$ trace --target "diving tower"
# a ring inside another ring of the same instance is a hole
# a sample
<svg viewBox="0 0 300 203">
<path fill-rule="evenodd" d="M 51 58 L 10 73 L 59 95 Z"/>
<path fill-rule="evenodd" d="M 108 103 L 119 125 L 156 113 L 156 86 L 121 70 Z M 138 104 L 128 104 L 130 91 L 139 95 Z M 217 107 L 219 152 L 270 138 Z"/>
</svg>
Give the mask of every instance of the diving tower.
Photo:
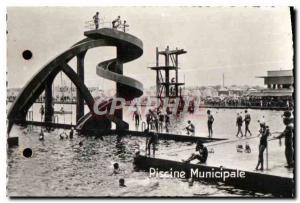
<svg viewBox="0 0 300 203">
<path fill-rule="evenodd" d="M 181 88 L 179 88 L 185 84 L 186 83 L 182 82 L 179 82 L 178 76 L 179 64 L 178 59 L 179 55 L 186 54 L 187 52 L 183 49 L 178 49 L 170 50 L 168 45 L 165 50 L 159 51 L 157 47 L 156 50 L 156 66 L 152 67 L 148 67 L 152 70 L 156 71 L 156 97 L 160 99 L 167 97 L 170 98 L 177 98 L 181 96 Z M 160 66 L 160 56 L 164 56 L 164 64 Z M 170 74 L 173 72 L 175 76 L 171 78 Z"/>
</svg>

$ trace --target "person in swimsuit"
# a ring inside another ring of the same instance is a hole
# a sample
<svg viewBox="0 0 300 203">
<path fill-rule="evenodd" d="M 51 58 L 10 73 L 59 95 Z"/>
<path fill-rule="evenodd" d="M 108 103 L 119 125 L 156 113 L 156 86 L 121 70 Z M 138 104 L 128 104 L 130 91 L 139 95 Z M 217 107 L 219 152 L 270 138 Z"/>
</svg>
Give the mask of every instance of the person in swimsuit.
<svg viewBox="0 0 300 203">
<path fill-rule="evenodd" d="M 115 20 L 112 21 L 112 28 L 116 29 L 120 26 L 121 22 L 121 19 L 119 15 Z"/>
<path fill-rule="evenodd" d="M 252 135 L 252 134 L 250 130 L 249 131 L 249 126 L 251 119 L 251 117 L 247 110 L 245 110 L 245 116 L 244 120 L 245 124 L 245 138 L 247 134 L 248 131 L 250 134 L 251 137 Z"/>
<path fill-rule="evenodd" d="M 186 160 L 183 160 L 183 162 L 188 163 L 193 160 L 197 159 L 199 160 L 201 164 L 206 163 L 208 156 L 208 152 L 207 147 L 205 147 L 201 141 L 198 141 L 196 145 L 196 147 L 195 151 L 199 153 L 198 154 L 194 153 Z"/>
<path fill-rule="evenodd" d="M 294 148 L 293 144 L 294 128 L 294 120 L 291 116 L 291 112 L 287 111 L 285 111 L 283 117 L 283 123 L 286 125 L 285 130 L 278 136 L 274 138 L 278 139 L 282 139 L 281 138 L 285 137 L 285 155 L 287 163 L 287 166 L 284 166 L 288 168 L 293 168 L 294 166 Z"/>
<path fill-rule="evenodd" d="M 191 134 L 191 136 L 194 136 L 195 134 L 195 127 L 193 123 L 189 120 L 188 122 L 188 126 L 185 128 L 187 131 L 187 135 Z"/>
<path fill-rule="evenodd" d="M 95 12 L 97 13 L 93 16 L 93 19 L 95 26 L 96 31 L 99 27 L 99 12 Z"/>
<path fill-rule="evenodd" d="M 211 111 L 209 110 L 207 110 L 208 119 L 207 123 L 208 127 L 208 130 L 209 136 L 207 137 L 211 138 L 213 134 L 213 131 L 212 126 L 214 121 L 214 117 L 211 115 Z"/>
<path fill-rule="evenodd" d="M 157 133 L 151 132 L 150 132 L 148 128 L 147 130 L 146 128 L 145 133 L 147 133 L 146 148 L 147 153 L 150 157 L 151 151 L 151 144 L 152 146 L 152 153 L 154 157 L 155 155 L 155 149 L 156 145 L 158 142 L 158 137 Z"/>
<path fill-rule="evenodd" d="M 259 152 L 258 161 L 257 165 L 255 169 L 257 170 L 264 170 L 264 152 L 267 147 L 268 141 L 269 140 L 267 140 L 270 135 L 270 132 L 268 126 L 267 127 L 264 123 L 260 131 L 261 139 L 260 137 Z M 260 165 L 260 169 L 259 168 Z"/>
<path fill-rule="evenodd" d="M 236 125 L 238 128 L 238 130 L 236 136 L 237 138 L 240 133 L 242 138 L 243 136 L 242 128 L 243 120 L 242 116 L 238 113 L 237 114 Z"/>
<path fill-rule="evenodd" d="M 137 106 L 134 107 L 136 108 L 133 114 L 133 118 L 135 121 L 135 126 L 139 126 L 140 122 L 141 115 Z"/>
</svg>

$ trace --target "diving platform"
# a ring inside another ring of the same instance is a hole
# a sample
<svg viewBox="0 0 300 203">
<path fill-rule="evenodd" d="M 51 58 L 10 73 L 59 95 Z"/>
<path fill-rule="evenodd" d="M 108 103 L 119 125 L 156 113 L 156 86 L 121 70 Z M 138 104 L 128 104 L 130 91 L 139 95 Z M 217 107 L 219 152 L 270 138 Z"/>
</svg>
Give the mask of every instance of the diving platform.
<svg viewBox="0 0 300 203">
<path fill-rule="evenodd" d="M 228 139 L 222 138 L 212 138 L 196 136 L 190 136 L 173 133 L 170 133 L 156 132 L 158 136 L 159 140 L 170 140 L 182 142 L 196 143 L 198 141 L 202 141 L 203 143 L 207 143 L 221 141 L 225 141 Z M 130 136 L 143 137 L 147 138 L 148 134 L 142 131 L 133 130 L 111 129 L 101 129 L 91 128 L 84 131 L 87 136 L 94 136 L 99 137 L 113 135 Z M 29 125 L 47 127 L 65 129 L 71 129 L 73 126 L 76 130 L 80 131 L 75 124 L 71 124 L 55 123 L 49 122 L 29 121 L 25 121 L 21 123 L 23 124 L 21 125 Z"/>
<path fill-rule="evenodd" d="M 147 67 L 150 68 L 152 70 L 173 70 L 180 69 L 180 67 L 170 66 L 156 66 L 152 67 Z"/>
<path fill-rule="evenodd" d="M 219 141 L 224 141 L 228 139 L 220 138 L 213 138 L 194 136 L 189 136 L 176 134 L 170 133 L 157 133 L 159 140 L 170 140 L 183 142 L 196 143 L 197 141 L 201 141 L 204 143 L 214 142 Z M 127 136 L 127 135 L 139 137 L 144 137 L 146 138 L 148 134 L 142 131 L 126 130 L 106 130 L 90 129 L 90 131 L 87 131 L 87 134 L 92 134 L 96 136 L 118 135 L 122 135 Z"/>
<path fill-rule="evenodd" d="M 219 141 L 223 141 L 227 139 L 221 138 L 212 138 L 204 137 L 192 136 L 182 135 L 170 133 L 157 133 L 159 139 L 162 140 L 171 140 L 183 142 L 189 142 L 196 143 L 197 141 L 201 141 L 204 143 Z M 143 132 L 139 131 L 128 131 L 130 134 L 134 136 L 147 137 L 147 134 Z"/>
<path fill-rule="evenodd" d="M 176 83 L 170 82 L 162 82 L 159 84 L 163 85 L 167 86 L 166 85 L 172 86 L 170 85 L 177 86 L 181 86 L 185 84 L 186 83 L 179 83 L 181 82 Z"/>
<path fill-rule="evenodd" d="M 147 138 L 148 134 L 142 131 L 131 130 L 113 129 L 101 129 L 91 128 L 87 130 L 85 130 L 85 134 L 88 136 L 94 136 L 99 137 L 113 135 L 130 136 L 143 137 Z M 191 136 L 183 135 L 172 133 L 163 133 L 157 132 L 157 134 L 160 140 L 170 140 L 184 142 L 195 143 L 200 140 L 204 143 L 214 142 L 219 141 L 225 141 L 228 139 L 222 138 L 212 138 L 196 136 Z M 71 129 L 73 126 L 77 131 L 76 126 L 77 125 L 58 123 L 45 122 L 33 121 L 25 121 L 21 124 L 24 125 L 29 125 L 47 127 L 56 128 L 67 129 Z"/>
<path fill-rule="evenodd" d="M 69 124 L 56 123 L 46 122 L 30 121 L 25 121 L 21 124 L 28 125 L 40 126 L 45 127 L 57 128 L 66 129 L 71 129 L 73 126 L 74 128 L 77 126 Z"/>
<path fill-rule="evenodd" d="M 185 54 L 188 52 L 183 49 L 179 49 L 177 48 L 174 50 L 167 50 L 159 51 L 158 54 L 165 55 L 178 55 Z"/>
<path fill-rule="evenodd" d="M 156 97 L 159 98 L 169 97 L 173 98 L 177 98 L 181 97 L 181 88 L 178 88 L 186 83 L 182 82 L 179 82 L 178 72 L 179 68 L 179 55 L 185 54 L 188 52 L 183 49 L 178 49 L 178 48 L 171 50 L 170 51 L 169 46 L 166 46 L 168 47 L 164 50 L 159 51 L 157 46 L 156 51 L 156 66 L 147 67 L 156 72 Z M 164 60 L 164 64 L 161 65 L 159 61 L 161 55 L 163 56 Z"/>
</svg>

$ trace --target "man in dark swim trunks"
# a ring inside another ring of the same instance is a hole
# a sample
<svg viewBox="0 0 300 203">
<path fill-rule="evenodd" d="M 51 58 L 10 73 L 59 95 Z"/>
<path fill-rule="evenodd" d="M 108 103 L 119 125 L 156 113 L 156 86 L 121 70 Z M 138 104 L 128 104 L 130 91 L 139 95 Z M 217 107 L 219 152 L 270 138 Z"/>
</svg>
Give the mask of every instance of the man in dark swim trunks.
<svg viewBox="0 0 300 203">
<path fill-rule="evenodd" d="M 166 132 L 169 132 L 170 120 L 170 118 L 167 112 L 165 115 L 165 126 Z"/>
<path fill-rule="evenodd" d="M 146 148 L 147 154 L 150 155 L 151 153 L 150 154 L 151 148 L 151 144 L 152 146 L 153 157 L 154 155 L 155 157 L 155 148 L 158 141 L 158 137 L 157 133 L 151 132 L 150 132 L 148 128 L 147 130 L 146 128 L 145 133 L 147 133 Z"/>
<path fill-rule="evenodd" d="M 280 139 L 284 137 L 285 137 L 285 153 L 287 164 L 286 168 L 293 168 L 294 166 L 294 149 L 293 144 L 294 126 L 294 120 L 291 115 L 291 112 L 287 111 L 285 111 L 283 117 L 283 123 L 284 123 L 286 127 L 285 130 L 278 136 L 274 138 Z"/>
<path fill-rule="evenodd" d="M 247 110 L 245 110 L 245 116 L 244 120 L 245 124 L 245 138 L 247 134 L 248 131 L 251 137 L 252 134 L 250 130 L 249 131 L 249 126 L 251 119 L 251 117 Z"/>
<path fill-rule="evenodd" d="M 238 128 L 238 130 L 236 136 L 237 138 L 240 133 L 242 138 L 243 136 L 242 128 L 243 120 L 242 116 L 238 113 L 237 114 L 236 125 Z"/>
<path fill-rule="evenodd" d="M 73 139 L 74 131 L 74 127 L 72 127 L 69 133 L 69 138 L 72 139 Z"/>
<path fill-rule="evenodd" d="M 159 128 L 159 122 L 158 117 L 155 113 L 153 116 L 153 124 L 155 128 L 156 132 L 158 132 Z"/>
<path fill-rule="evenodd" d="M 95 26 L 96 31 L 99 27 L 99 12 L 95 12 L 97 13 L 93 16 L 93 19 Z"/>
<path fill-rule="evenodd" d="M 208 152 L 207 147 L 205 147 L 201 141 L 198 141 L 196 147 L 196 149 L 195 150 L 199 152 L 199 154 L 193 153 L 187 160 L 183 160 L 183 162 L 188 163 L 193 160 L 197 159 L 199 160 L 201 164 L 206 163 L 208 155 Z"/>
<path fill-rule="evenodd" d="M 256 168 L 256 170 L 260 170 L 264 170 L 264 161 L 263 156 L 264 152 L 267 147 L 268 141 L 268 136 L 270 136 L 270 132 L 268 126 L 267 126 L 264 124 L 262 124 L 260 132 L 261 138 L 260 137 L 259 151 L 258 162 Z M 261 166 L 260 169 L 257 168 L 260 166 Z"/>
<path fill-rule="evenodd" d="M 40 112 L 41 116 L 41 120 L 42 122 L 44 117 L 45 111 L 45 109 L 43 105 L 41 105 Z"/>
<path fill-rule="evenodd" d="M 124 178 L 120 178 L 122 179 L 119 179 L 119 186 L 122 187 L 126 187 L 125 183 L 125 179 Z"/>
<path fill-rule="evenodd" d="M 137 106 L 136 104 L 135 106 L 135 110 L 133 114 L 133 118 L 135 122 L 135 126 L 137 126 L 138 127 L 140 123 L 140 121 L 141 115 Z"/>
<path fill-rule="evenodd" d="M 165 118 L 163 117 L 165 117 L 163 113 L 161 111 L 158 115 L 159 121 L 159 132 L 162 132 L 163 130 L 163 126 L 164 120 Z"/>
<path fill-rule="evenodd" d="M 195 135 L 195 127 L 193 123 L 189 120 L 188 121 L 188 125 L 185 129 L 187 130 L 187 135 L 190 135 L 190 133 L 192 137 L 193 136 Z"/>
<path fill-rule="evenodd" d="M 207 137 L 211 138 L 213 134 L 213 131 L 212 126 L 214 121 L 214 117 L 212 115 L 210 110 L 207 110 L 208 119 L 207 123 L 208 127 L 208 130 L 209 136 Z"/>
<path fill-rule="evenodd" d="M 153 119 L 152 112 L 150 109 L 146 115 L 147 128 L 148 130 L 151 126 L 152 121 Z"/>
</svg>

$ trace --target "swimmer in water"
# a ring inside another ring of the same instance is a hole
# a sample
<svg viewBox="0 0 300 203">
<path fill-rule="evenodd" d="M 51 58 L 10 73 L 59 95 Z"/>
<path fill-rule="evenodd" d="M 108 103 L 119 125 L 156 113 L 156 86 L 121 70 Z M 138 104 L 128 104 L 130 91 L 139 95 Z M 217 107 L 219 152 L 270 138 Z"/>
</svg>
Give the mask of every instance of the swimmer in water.
<svg viewBox="0 0 300 203">
<path fill-rule="evenodd" d="M 119 164 L 118 163 L 114 163 L 113 166 L 114 170 L 113 168 L 113 174 L 119 174 L 120 172 Z"/>
<path fill-rule="evenodd" d="M 44 133 L 42 129 L 41 130 L 39 137 L 39 140 L 44 140 Z"/>
<path fill-rule="evenodd" d="M 119 186 L 122 187 L 126 187 L 125 182 L 126 181 L 122 178 L 120 179 L 119 180 Z"/>
<path fill-rule="evenodd" d="M 72 139 L 73 139 L 74 131 L 74 127 L 72 127 L 69 133 L 69 138 Z"/>
<path fill-rule="evenodd" d="M 193 186 L 194 180 L 193 178 L 189 178 L 188 181 L 188 186 L 191 187 Z"/>
<path fill-rule="evenodd" d="M 195 136 L 195 127 L 193 123 L 189 120 L 188 121 L 188 125 L 185 129 L 187 130 L 187 135 L 190 135 L 191 133 L 191 136 Z"/>
<path fill-rule="evenodd" d="M 63 132 L 59 134 L 60 141 L 61 139 L 62 141 L 65 137 L 67 140 L 68 136 L 64 130 Z"/>
<path fill-rule="evenodd" d="M 60 141 L 61 140 L 63 140 L 65 138 L 61 135 L 63 134 L 59 134 Z"/>
<path fill-rule="evenodd" d="M 124 171 L 120 169 L 119 164 L 118 163 L 114 163 L 113 166 L 113 171 L 111 175 L 110 173 L 110 176 L 115 175 L 117 175 L 121 173 L 124 173 Z"/>
<path fill-rule="evenodd" d="M 249 144 L 247 143 L 246 142 L 245 149 L 245 153 L 251 153 L 251 149 Z"/>
<path fill-rule="evenodd" d="M 81 140 L 79 143 L 79 147 L 82 147 L 83 146 L 83 142 Z"/>
</svg>

